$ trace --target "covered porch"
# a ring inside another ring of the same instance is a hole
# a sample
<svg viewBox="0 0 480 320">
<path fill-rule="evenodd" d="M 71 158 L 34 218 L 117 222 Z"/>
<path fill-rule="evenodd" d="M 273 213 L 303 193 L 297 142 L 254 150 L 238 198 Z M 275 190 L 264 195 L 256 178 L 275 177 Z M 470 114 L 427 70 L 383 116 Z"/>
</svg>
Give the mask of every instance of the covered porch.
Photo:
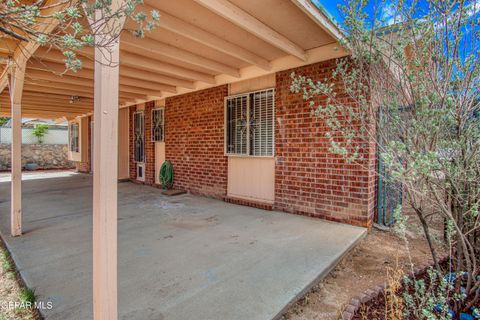
<svg viewBox="0 0 480 320">
<path fill-rule="evenodd" d="M 128 182 L 118 184 L 118 257 L 119 319 L 272 319 L 281 314 L 284 309 L 313 283 L 327 273 L 338 261 L 365 233 L 367 229 L 279 212 L 271 212 L 192 195 L 169 197 L 161 196 L 161 190 Z M 92 319 L 92 176 L 83 174 L 51 172 L 27 177 L 23 190 L 24 235 L 14 238 L 9 236 L 9 182 L 4 176 L 0 182 L 0 231 L 27 285 L 37 291 L 37 301 L 53 302 L 52 310 L 41 310 L 46 319 Z"/>
<path fill-rule="evenodd" d="M 222 198 L 241 195 L 237 203 L 262 201 L 264 207 L 351 223 L 368 227 L 373 218 L 374 172 L 338 162 L 326 149 L 320 130 L 323 126 L 311 119 L 304 103 L 290 93 L 290 73 L 294 70 L 324 78 L 336 67 L 336 59 L 349 56 L 339 43 L 342 35 L 323 10 L 307 0 L 268 0 L 262 1 L 210 0 L 148 1 L 139 9 L 159 11 L 161 17 L 158 27 L 141 40 L 124 31 L 120 37 L 109 36 L 109 48 L 84 48 L 75 53 L 82 59 L 83 68 L 76 72 L 65 72 L 65 57 L 60 50 L 44 47 L 35 42 L 22 43 L 6 37 L 0 47 L 0 57 L 4 63 L 0 76 L 0 115 L 12 117 L 12 181 L 0 183 L 0 231 L 28 285 L 37 290 L 39 300 L 52 300 L 55 308 L 43 311 L 48 319 L 122 319 L 270 319 L 275 317 L 316 280 L 327 272 L 335 263 L 364 233 L 365 229 L 276 212 L 269 212 L 190 195 L 166 199 L 158 189 L 127 183 L 117 184 L 119 178 L 155 185 L 159 164 L 171 159 L 175 167 L 175 186 L 192 193 Z M 86 171 L 93 171 L 93 176 L 81 175 L 21 181 L 21 117 L 62 118 L 70 121 L 70 150 L 72 161 L 88 164 Z M 240 154 L 246 165 L 237 170 L 230 170 L 241 158 L 230 149 L 225 107 L 226 98 L 242 95 L 239 116 L 228 123 L 245 123 L 245 128 L 232 130 L 231 138 L 240 132 L 248 132 L 249 138 L 239 139 Z M 256 106 L 265 133 L 256 140 L 250 138 L 251 115 L 250 103 Z M 165 122 L 153 127 L 153 110 L 164 110 Z M 373 168 L 373 149 L 365 148 L 366 166 Z M 55 23 L 45 23 L 45 33 L 55 31 Z M 259 90 L 269 90 L 264 99 L 253 95 Z M 153 128 L 162 129 L 158 142 Z M 113 0 L 112 6 L 121 6 L 122 0 Z M 245 171 L 262 183 L 253 183 Z M 255 151 L 257 142 L 265 148 Z M 268 171 L 260 166 L 267 161 Z"/>
</svg>

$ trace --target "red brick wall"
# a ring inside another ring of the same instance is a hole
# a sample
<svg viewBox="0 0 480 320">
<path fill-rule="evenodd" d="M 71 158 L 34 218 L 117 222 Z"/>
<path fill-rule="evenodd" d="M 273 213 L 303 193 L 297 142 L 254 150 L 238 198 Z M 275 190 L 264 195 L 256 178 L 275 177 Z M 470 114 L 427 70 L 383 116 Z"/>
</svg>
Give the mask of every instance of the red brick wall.
<svg viewBox="0 0 480 320">
<path fill-rule="evenodd" d="M 292 71 L 316 79 L 323 79 L 331 74 L 336 65 L 336 61 L 332 60 L 278 73 L 276 77 L 276 124 L 275 135 L 276 151 L 275 198 L 274 208 L 283 211 L 365 226 L 370 226 L 373 218 L 375 199 L 375 142 L 360 137 L 360 142 L 367 143 L 362 152 L 366 159 L 361 163 L 348 163 L 340 156 L 329 152 L 330 142 L 325 135 L 328 130 L 323 120 L 312 116 L 308 103 L 303 100 L 301 94 L 295 95 L 290 92 L 290 75 Z M 224 97 L 228 95 L 227 85 L 167 98 L 165 109 L 165 138 L 166 160 L 172 161 L 174 168 L 175 188 L 198 194 L 219 198 L 225 198 L 227 186 L 227 159 L 224 155 Z M 146 184 L 154 184 L 155 178 L 154 143 L 151 142 L 151 111 L 153 103 L 145 105 L 146 169 Z M 136 167 L 133 158 L 133 114 L 137 107 L 130 107 L 130 177 L 136 179 Z M 318 97 L 315 101 L 321 105 L 323 97 Z M 340 97 L 344 93 L 339 89 L 337 93 Z"/>
<path fill-rule="evenodd" d="M 165 108 L 165 138 L 166 160 L 170 160 L 173 164 L 174 170 L 174 187 L 194 193 L 218 198 L 222 198 L 226 195 L 227 181 L 227 158 L 224 154 L 224 98 L 228 93 L 227 86 L 225 85 L 188 94 L 167 98 Z"/>
<path fill-rule="evenodd" d="M 302 94 L 294 94 L 290 92 L 291 79 L 290 75 L 292 71 L 316 80 L 320 80 L 330 76 L 336 65 L 335 59 L 328 61 L 277 73 L 276 78 L 276 147 L 275 208 L 288 212 L 312 216 L 364 226 L 369 226 L 373 217 L 375 196 L 375 145 L 372 140 L 368 147 L 364 147 L 361 152 L 366 159 L 360 163 L 348 163 L 341 157 L 329 151 L 331 144 L 325 135 L 328 129 L 324 121 L 318 117 L 312 116 L 310 107 L 302 98 Z M 348 103 L 347 97 L 341 89 L 341 85 L 337 85 L 337 97 L 342 97 Z M 325 97 L 317 97 L 315 102 L 318 106 L 325 102 Z M 368 138 L 362 139 L 358 143 L 368 142 Z"/>
</svg>

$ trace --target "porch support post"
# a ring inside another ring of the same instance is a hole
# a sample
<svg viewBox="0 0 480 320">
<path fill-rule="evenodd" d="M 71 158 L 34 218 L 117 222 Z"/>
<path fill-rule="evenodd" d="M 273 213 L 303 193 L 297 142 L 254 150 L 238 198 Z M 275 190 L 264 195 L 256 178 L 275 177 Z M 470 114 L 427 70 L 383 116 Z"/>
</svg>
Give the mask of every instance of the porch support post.
<svg viewBox="0 0 480 320">
<path fill-rule="evenodd" d="M 22 235 L 22 190 L 21 186 L 22 180 L 21 150 L 22 144 L 22 125 L 21 121 L 22 117 L 21 104 L 25 71 L 23 66 L 16 66 L 11 68 L 8 82 L 11 104 L 12 141 L 11 146 L 11 234 L 13 237 Z"/>
<path fill-rule="evenodd" d="M 117 198 L 118 132 L 119 86 L 119 32 L 104 33 L 100 31 L 95 37 L 94 96 L 94 157 L 93 161 L 95 170 L 93 176 L 93 320 L 114 320 L 118 319 L 117 302 Z M 112 9 L 116 10 L 119 6 L 120 0 L 112 0 Z M 102 18 L 101 12 L 95 12 L 95 22 L 99 22 Z M 116 29 L 123 27 L 123 21 L 117 22 Z"/>
</svg>

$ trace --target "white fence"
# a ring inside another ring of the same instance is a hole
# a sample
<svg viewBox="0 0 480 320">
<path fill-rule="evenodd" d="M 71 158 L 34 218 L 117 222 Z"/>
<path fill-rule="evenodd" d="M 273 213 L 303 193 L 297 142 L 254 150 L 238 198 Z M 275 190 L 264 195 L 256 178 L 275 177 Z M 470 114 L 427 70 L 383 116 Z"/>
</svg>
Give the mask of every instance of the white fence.
<svg viewBox="0 0 480 320">
<path fill-rule="evenodd" d="M 42 139 L 42 144 L 68 144 L 68 131 L 65 127 L 65 129 L 50 128 L 46 133 Z M 34 129 L 28 128 L 22 128 L 22 144 L 37 144 L 38 140 L 32 133 Z M 0 127 L 0 143 L 5 144 L 11 144 L 12 140 L 12 128 L 6 127 Z"/>
</svg>

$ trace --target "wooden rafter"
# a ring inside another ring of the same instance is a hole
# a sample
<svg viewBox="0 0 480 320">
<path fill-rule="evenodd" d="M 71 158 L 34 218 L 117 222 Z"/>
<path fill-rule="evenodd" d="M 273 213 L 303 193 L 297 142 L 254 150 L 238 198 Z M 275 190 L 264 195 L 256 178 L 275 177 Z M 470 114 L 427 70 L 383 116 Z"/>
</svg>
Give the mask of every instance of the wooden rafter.
<svg viewBox="0 0 480 320">
<path fill-rule="evenodd" d="M 181 79 L 134 68 L 133 67 L 121 66 L 120 71 L 121 76 L 120 80 L 120 84 L 131 85 L 136 82 L 139 86 L 155 90 L 156 90 L 156 85 L 166 85 L 175 86 L 192 89 L 195 87 L 193 82 L 191 81 Z M 63 74 L 70 76 L 78 77 L 93 80 L 93 69 L 83 66 L 83 68 L 75 72 L 65 70 L 65 65 L 60 63 L 49 61 L 40 61 L 30 61 L 28 64 L 28 69 L 47 72 L 58 76 Z"/>
<path fill-rule="evenodd" d="M 162 56 L 177 60 L 186 63 L 205 68 L 218 72 L 228 74 L 234 77 L 239 77 L 240 75 L 238 69 L 201 56 L 185 50 L 148 38 L 139 39 L 127 32 L 122 35 L 121 45 L 122 51 L 135 52 L 143 51 L 152 56 Z"/>
<path fill-rule="evenodd" d="M 93 88 L 93 80 L 89 79 L 81 78 L 73 76 L 58 76 L 51 73 L 35 70 L 30 71 L 27 76 L 33 81 L 37 81 L 40 80 L 40 84 L 43 81 L 53 83 L 65 83 L 79 86 L 87 88 Z M 149 95 L 159 95 L 161 91 L 164 91 L 174 93 L 176 92 L 176 87 L 162 84 L 154 85 L 147 83 L 147 86 L 142 86 L 141 82 L 134 81 L 130 81 L 126 80 L 120 86 L 120 92 L 128 92 Z M 128 85 L 124 84 L 128 81 Z"/>
<path fill-rule="evenodd" d="M 161 73 L 177 76 L 189 80 L 195 80 L 200 81 L 211 84 L 215 84 L 215 80 L 213 76 L 196 71 L 181 67 L 166 63 L 155 59 L 149 58 L 145 56 L 123 51 L 120 54 L 121 64 L 142 69 L 147 70 L 155 71 Z M 141 54 L 149 54 L 143 52 Z"/>
<path fill-rule="evenodd" d="M 226 19 L 245 30 L 253 34 L 263 40 L 291 55 L 295 56 L 304 61 L 306 60 L 306 53 L 302 48 L 291 41 L 287 38 L 263 23 L 243 10 L 227 0 L 194 0 L 198 3 Z"/>
<path fill-rule="evenodd" d="M 160 27 L 175 33 L 222 52 L 259 67 L 265 70 L 270 70 L 270 64 L 268 60 L 253 53 L 244 48 L 232 43 L 182 20 L 162 11 L 159 26 Z M 155 1 L 150 0 L 145 2 L 153 6 L 155 5 Z M 152 8 L 146 6 L 148 11 Z"/>
</svg>

